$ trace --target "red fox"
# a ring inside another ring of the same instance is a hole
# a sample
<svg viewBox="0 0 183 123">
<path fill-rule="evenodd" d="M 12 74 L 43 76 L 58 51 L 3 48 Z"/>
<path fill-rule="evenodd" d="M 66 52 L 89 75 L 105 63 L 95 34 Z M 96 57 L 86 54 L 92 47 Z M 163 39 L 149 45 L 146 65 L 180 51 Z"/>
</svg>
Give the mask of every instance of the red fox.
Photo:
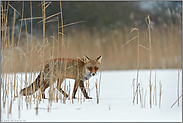
<svg viewBox="0 0 183 123">
<path fill-rule="evenodd" d="M 42 98 L 45 98 L 43 94 L 46 88 L 50 87 L 57 79 L 57 85 L 56 87 L 67 99 L 68 95 L 62 90 L 61 85 L 62 83 L 66 78 L 75 79 L 75 81 L 72 96 L 73 100 L 77 91 L 77 90 L 79 86 L 83 94 L 86 99 L 91 99 L 93 98 L 89 97 L 84 86 L 84 82 L 85 80 L 89 80 L 90 78 L 91 77 L 96 75 L 97 71 L 99 71 L 101 64 L 102 55 L 95 59 L 91 59 L 85 55 L 84 58 L 85 59 L 61 58 L 57 58 L 47 61 L 43 68 L 43 71 L 40 71 L 40 72 L 36 79 L 31 85 L 26 88 L 25 88 L 20 91 L 20 94 L 25 96 L 26 94 L 29 95 L 33 94 L 35 92 L 40 88 L 41 88 L 42 96 Z M 41 79 L 41 75 L 42 73 L 42 77 Z"/>
</svg>

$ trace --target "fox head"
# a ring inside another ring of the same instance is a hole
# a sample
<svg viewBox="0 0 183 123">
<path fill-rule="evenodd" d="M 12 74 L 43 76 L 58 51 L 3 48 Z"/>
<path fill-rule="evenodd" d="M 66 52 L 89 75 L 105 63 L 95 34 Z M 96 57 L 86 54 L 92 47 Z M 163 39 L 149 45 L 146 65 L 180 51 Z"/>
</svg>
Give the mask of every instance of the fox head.
<svg viewBox="0 0 183 123">
<path fill-rule="evenodd" d="M 85 55 L 84 58 L 85 63 L 85 67 L 87 75 L 88 76 L 90 77 L 96 75 L 97 72 L 99 71 L 101 64 L 102 55 L 95 59 L 91 59 Z"/>
</svg>

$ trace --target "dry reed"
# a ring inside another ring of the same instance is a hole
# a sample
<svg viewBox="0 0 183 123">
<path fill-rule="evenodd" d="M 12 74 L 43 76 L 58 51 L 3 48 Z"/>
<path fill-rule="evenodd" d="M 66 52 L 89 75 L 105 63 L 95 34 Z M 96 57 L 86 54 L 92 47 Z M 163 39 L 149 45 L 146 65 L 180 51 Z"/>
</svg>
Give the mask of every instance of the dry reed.
<svg viewBox="0 0 183 123">
<path fill-rule="evenodd" d="M 162 85 L 160 81 L 159 83 L 159 89 L 160 87 L 159 94 L 159 109 L 161 107 L 161 103 L 162 93 Z"/>
<path fill-rule="evenodd" d="M 153 104 L 156 105 L 157 105 L 157 95 L 156 82 L 156 72 L 155 74 L 155 83 L 154 87 L 153 100 Z"/>
<path fill-rule="evenodd" d="M 179 98 L 178 96 L 178 99 L 172 104 L 171 108 L 177 103 L 182 96 L 182 94 Z"/>
<path fill-rule="evenodd" d="M 97 100 L 97 104 L 99 104 L 99 92 L 98 87 L 98 83 L 97 79 L 95 84 L 96 90 L 96 94 Z"/>
<path fill-rule="evenodd" d="M 148 26 L 148 33 L 149 33 L 148 37 L 149 41 L 149 57 L 150 61 L 149 59 L 150 63 L 149 62 L 150 66 L 150 73 L 149 80 L 150 94 L 150 108 L 152 108 L 152 84 L 151 80 L 152 66 L 152 55 L 151 50 L 152 52 L 151 48 L 152 50 L 151 39 L 151 22 L 149 14 L 148 15 L 146 19 L 146 22 Z"/>
<path fill-rule="evenodd" d="M 150 68 L 149 66 L 150 74 L 150 75 L 148 79 L 149 81 L 149 92 L 150 90 L 149 96 L 149 100 L 150 108 L 152 108 L 152 102 L 153 100 L 153 104 L 157 105 L 157 98 L 156 81 L 156 72 L 155 75 L 155 83 L 154 90 L 152 89 L 153 87 L 152 80 L 151 82 L 152 70 L 152 56 L 153 55 L 151 54 L 155 52 L 154 49 L 152 53 L 152 48 L 151 33 L 151 23 L 150 16 L 148 15 L 145 21 L 146 21 L 148 28 L 148 34 L 149 48 L 147 48 L 147 47 L 140 44 L 139 41 L 139 30 L 137 28 L 133 28 L 130 32 L 130 33 L 134 31 L 135 29 L 137 32 L 137 36 L 135 36 L 131 39 L 126 42 L 122 47 L 123 48 L 129 43 L 133 41 L 134 39 L 138 38 L 137 49 L 137 78 L 133 79 L 132 85 L 133 87 L 133 106 L 135 102 L 135 97 L 136 99 L 137 105 L 138 103 L 138 97 L 140 97 L 141 108 L 142 106 L 143 108 L 142 94 L 140 90 L 141 90 L 140 87 L 141 84 L 138 81 L 139 72 L 140 64 L 139 66 L 140 62 L 139 63 L 140 59 L 140 57 L 139 59 L 140 53 L 139 48 L 140 46 L 145 49 L 149 51 L 149 59 L 150 63 L 149 61 Z M 159 87 L 160 85 L 159 103 L 159 108 L 161 104 L 162 89 L 162 85 L 160 82 Z M 178 81 L 178 87 L 177 85 L 178 96 L 179 98 L 179 79 Z M 144 100 L 144 108 L 145 106 L 145 98 Z M 179 70 L 178 72 L 178 79 L 179 77 Z M 136 81 L 136 87 L 135 84 L 135 79 Z M 153 93 L 153 98 L 152 96 Z M 146 96 L 146 93 L 145 94 Z"/>
</svg>

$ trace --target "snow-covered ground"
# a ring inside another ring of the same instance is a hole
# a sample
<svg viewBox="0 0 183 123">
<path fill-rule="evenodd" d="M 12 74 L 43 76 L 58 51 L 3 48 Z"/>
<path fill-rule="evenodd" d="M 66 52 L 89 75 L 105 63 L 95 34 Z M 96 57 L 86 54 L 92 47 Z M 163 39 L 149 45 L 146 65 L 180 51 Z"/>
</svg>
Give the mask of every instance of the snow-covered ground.
<svg viewBox="0 0 183 123">
<path fill-rule="evenodd" d="M 139 77 L 139 81 L 142 94 L 143 109 L 139 99 L 136 105 L 136 98 L 133 106 L 133 79 L 137 78 L 137 70 L 111 71 L 105 71 L 101 72 L 101 76 L 100 95 L 99 104 L 97 104 L 96 93 L 96 88 L 93 88 L 90 92 L 90 96 L 94 99 L 86 100 L 81 99 L 78 103 L 78 99 L 74 99 L 74 101 L 72 104 L 72 100 L 67 100 L 65 105 L 59 99 L 58 103 L 54 102 L 51 104 L 53 104 L 49 111 L 47 110 L 48 106 L 48 99 L 43 99 L 38 106 L 38 115 L 36 115 L 36 105 L 32 101 L 31 108 L 29 103 L 29 109 L 27 110 L 24 96 L 23 101 L 23 108 L 21 103 L 20 119 L 19 120 L 18 103 L 18 97 L 13 103 L 12 110 L 12 114 L 8 116 L 8 112 L 7 103 L 5 108 L 3 108 L 2 99 L 1 100 L 1 121 L 6 122 L 22 122 L 49 122 L 83 121 L 87 121 L 91 122 L 96 121 L 110 122 L 114 121 L 127 122 L 145 122 L 150 121 L 152 122 L 157 121 L 161 122 L 162 121 L 166 122 L 169 121 L 174 122 L 178 122 L 182 121 L 182 97 L 179 101 L 180 105 L 178 108 L 177 102 L 172 108 L 170 108 L 177 99 L 178 69 L 171 70 L 152 70 L 152 75 L 151 80 L 153 84 L 153 90 L 155 86 L 155 72 L 156 74 L 157 103 L 157 105 L 152 104 L 152 108 L 150 108 L 149 99 L 149 80 L 150 70 L 140 70 Z M 100 76 L 100 72 L 98 75 L 90 79 L 90 89 L 95 86 L 96 78 L 99 82 Z M 179 95 L 183 94 L 182 93 L 182 71 L 179 79 Z M 162 84 L 162 91 L 161 104 L 159 108 L 160 83 Z M 73 87 L 74 80 L 68 79 L 66 83 L 71 83 L 71 91 Z M 48 88 L 46 91 L 46 97 L 48 97 Z M 1 90 L 1 96 L 2 98 L 2 88 Z M 80 88 L 78 93 L 81 93 Z M 20 74 L 17 74 L 19 77 L 20 79 Z M 78 97 L 78 94 L 75 95 Z M 10 105 L 10 99 L 9 102 Z"/>
</svg>

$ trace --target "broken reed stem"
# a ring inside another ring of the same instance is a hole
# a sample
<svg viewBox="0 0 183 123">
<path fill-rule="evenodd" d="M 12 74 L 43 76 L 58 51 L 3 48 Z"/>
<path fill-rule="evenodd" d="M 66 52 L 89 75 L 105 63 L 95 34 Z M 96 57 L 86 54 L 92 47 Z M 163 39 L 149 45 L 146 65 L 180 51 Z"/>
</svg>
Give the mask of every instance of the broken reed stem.
<svg viewBox="0 0 183 123">
<path fill-rule="evenodd" d="M 178 98 L 173 104 L 171 107 L 172 108 L 176 103 L 176 102 L 180 101 L 179 100 L 182 96 L 182 95 L 179 97 Z"/>
<path fill-rule="evenodd" d="M 152 108 L 152 89 L 151 78 L 152 66 L 152 62 L 151 49 L 151 31 L 150 33 L 151 29 L 151 27 L 150 27 L 151 25 L 149 13 L 146 19 L 146 22 L 148 26 L 149 38 L 149 50 L 150 64 L 150 77 L 149 81 L 150 91 L 150 108 Z"/>
</svg>

